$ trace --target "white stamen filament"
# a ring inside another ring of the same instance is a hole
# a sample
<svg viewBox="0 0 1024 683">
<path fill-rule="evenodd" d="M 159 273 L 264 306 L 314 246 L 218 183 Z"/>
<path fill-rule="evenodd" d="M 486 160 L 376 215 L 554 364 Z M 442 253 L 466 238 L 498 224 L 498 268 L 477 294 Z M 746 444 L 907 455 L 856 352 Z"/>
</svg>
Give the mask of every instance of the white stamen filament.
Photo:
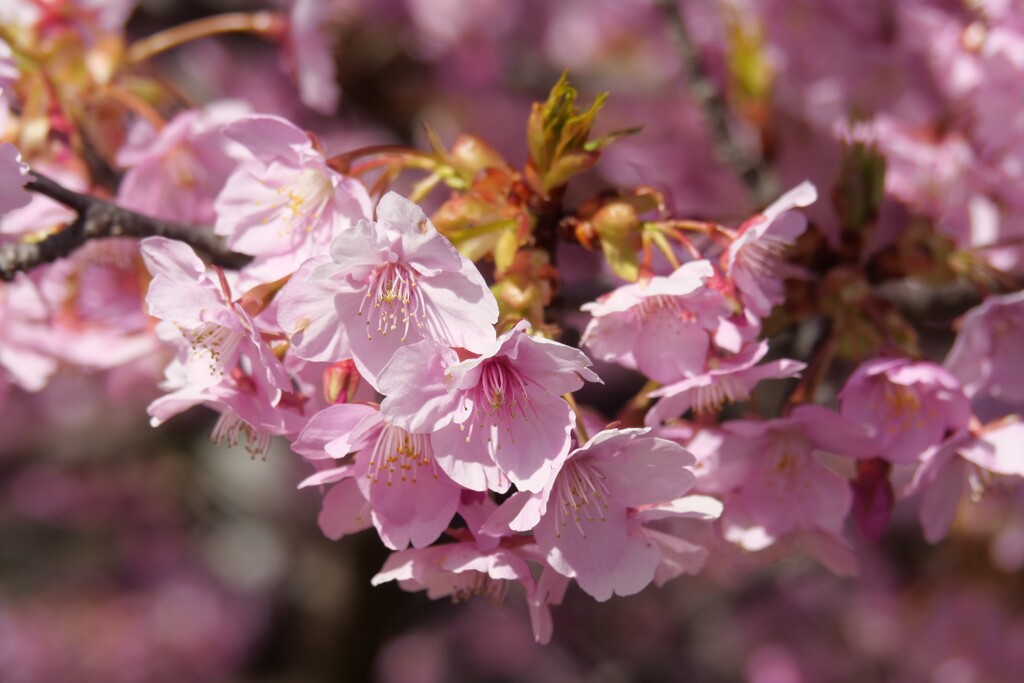
<svg viewBox="0 0 1024 683">
<path fill-rule="evenodd" d="M 376 332 L 384 336 L 402 326 L 402 342 L 407 341 L 410 324 L 421 331 L 427 317 L 427 308 L 425 300 L 418 287 L 416 274 L 405 266 L 398 264 L 386 264 L 373 269 L 367 291 L 357 314 L 362 317 L 366 313 L 367 339 L 373 339 L 372 326 L 376 322 Z M 367 305 L 372 302 L 372 307 Z"/>
<path fill-rule="evenodd" d="M 211 434 L 211 439 L 214 443 L 221 444 L 225 443 L 230 447 L 237 446 L 243 434 L 246 438 L 246 449 L 254 459 L 258 456 L 265 460 L 269 449 L 271 437 L 269 433 L 256 429 L 246 422 L 231 409 L 225 409 L 215 425 Z"/>
<path fill-rule="evenodd" d="M 192 331 L 179 326 L 181 334 L 189 344 L 191 349 L 191 356 L 199 360 L 203 355 L 208 355 L 211 376 L 225 373 L 225 365 L 234 355 L 243 339 L 243 333 L 239 330 L 234 330 L 213 322 L 206 322 Z"/>
<path fill-rule="evenodd" d="M 537 412 L 530 402 L 526 384 L 518 372 L 502 359 L 490 359 L 483 364 L 479 383 L 465 398 L 472 401 L 473 413 L 470 423 L 470 432 L 467 436 L 467 441 L 471 440 L 472 430 L 476 425 L 485 430 L 491 423 L 499 427 L 499 432 L 504 431 L 515 444 L 513 428 L 514 422 L 521 417 L 524 422 L 529 422 L 528 408 L 536 416 Z"/>
<path fill-rule="evenodd" d="M 504 601 L 509 589 L 509 581 L 502 579 L 494 579 L 484 572 L 469 571 L 456 575 L 451 595 L 453 603 L 464 602 L 475 596 L 485 596 L 496 606 L 500 606 Z M 467 582 L 459 582 L 467 573 L 472 575 Z"/>
<path fill-rule="evenodd" d="M 284 220 L 282 237 L 296 227 L 300 227 L 307 232 L 313 232 L 334 192 L 333 184 L 325 172 L 315 169 L 304 169 L 295 182 L 276 189 L 277 194 L 282 196 L 282 201 L 274 207 L 280 211 L 291 211 L 291 216 Z"/>
<path fill-rule="evenodd" d="M 750 397 L 749 390 L 745 382 L 734 375 L 725 374 L 715 377 L 709 385 L 696 387 L 693 391 L 694 395 L 692 404 L 694 412 L 700 414 L 705 414 L 717 411 L 726 403 L 746 400 Z"/>
<path fill-rule="evenodd" d="M 737 254 L 737 260 L 757 278 L 777 278 L 783 255 L 788 246 L 788 242 L 777 237 L 766 235 L 744 244 Z"/>
<path fill-rule="evenodd" d="M 585 461 L 567 463 L 559 475 L 556 484 L 556 536 L 560 537 L 562 529 L 567 526 L 570 517 L 583 539 L 587 537 L 584 523 L 606 522 L 605 512 L 608 508 L 611 494 L 605 482 L 605 476 L 591 464 Z"/>
<path fill-rule="evenodd" d="M 371 452 L 366 476 L 374 484 L 382 482 L 389 486 L 396 482 L 405 482 L 418 483 L 421 468 L 426 468 L 428 475 L 436 479 L 438 475 L 428 434 L 411 434 L 396 426 L 385 424 Z"/>
</svg>

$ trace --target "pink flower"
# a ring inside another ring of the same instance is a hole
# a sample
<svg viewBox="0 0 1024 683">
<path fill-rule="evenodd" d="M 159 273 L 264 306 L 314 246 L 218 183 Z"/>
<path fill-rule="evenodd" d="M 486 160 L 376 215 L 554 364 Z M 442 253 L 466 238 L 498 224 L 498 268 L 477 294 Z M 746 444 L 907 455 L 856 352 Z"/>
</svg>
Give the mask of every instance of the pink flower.
<svg viewBox="0 0 1024 683">
<path fill-rule="evenodd" d="M 731 312 L 725 298 L 715 290 L 702 288 L 707 278 L 713 276 L 713 268 L 707 260 L 686 263 L 667 277 L 654 277 L 647 283 L 622 286 L 593 303 L 586 304 L 581 308 L 593 316 L 584 333 L 582 343 L 597 358 L 632 368 L 659 382 L 673 382 L 701 372 L 704 368 L 712 333 Z"/>
<path fill-rule="evenodd" d="M 1020 351 L 1024 346 L 1024 292 L 998 296 L 990 296 L 979 306 L 972 309 L 964 316 L 958 336 L 944 363 L 947 370 L 960 381 L 967 396 L 974 400 L 987 396 L 997 400 L 1015 404 L 1024 403 L 1024 370 L 1020 361 Z"/>
<path fill-rule="evenodd" d="M 697 490 L 724 497 L 725 511 L 722 519 L 725 538 L 749 551 L 758 551 L 770 547 L 785 537 L 805 532 L 819 533 L 840 541 L 842 528 L 851 506 L 852 496 L 848 482 L 821 464 L 814 454 L 819 451 L 848 456 L 862 456 L 870 453 L 873 443 L 867 432 L 832 411 L 819 406 L 805 405 L 794 410 L 791 417 L 764 421 L 732 421 L 724 423 L 717 438 L 690 442 L 699 459 Z"/>
<path fill-rule="evenodd" d="M 768 341 L 757 343 L 748 344 L 742 351 L 731 358 L 716 361 L 705 372 L 662 387 L 647 394 L 652 398 L 661 398 L 645 415 L 645 425 L 654 427 L 681 415 L 692 408 L 699 413 L 715 412 L 728 402 L 746 401 L 753 389 L 762 380 L 797 376 L 804 368 L 805 364 L 797 361 L 782 359 L 757 365 L 768 351 Z"/>
<path fill-rule="evenodd" d="M 227 142 L 219 133 L 223 126 L 248 113 L 248 107 L 241 102 L 222 102 L 208 105 L 203 110 L 189 110 L 179 114 L 158 131 L 141 119 L 131 130 L 125 146 L 118 152 L 117 163 L 128 168 L 119 188 L 117 202 L 125 208 L 172 221 L 211 227 L 217 218 L 214 202 L 237 163 L 229 154 Z"/>
<path fill-rule="evenodd" d="M 561 395 L 579 389 L 585 380 L 598 381 L 586 356 L 577 349 L 526 334 L 528 323 L 523 320 L 475 357 L 460 362 L 455 352 L 428 341 L 402 349 L 380 375 L 380 390 L 387 395 L 381 407 L 387 417 L 416 433 L 429 433 L 440 465 L 458 484 L 474 490 L 507 490 L 509 480 L 523 490 L 540 491 L 567 453 L 574 414 Z"/>
<path fill-rule="evenodd" d="M 1019 445 L 1024 433 L 1019 423 L 1011 422 L 991 427 L 977 436 L 964 432 L 955 435 L 925 456 L 908 491 L 909 495 L 924 490 L 920 511 L 920 518 L 926 540 L 934 544 L 946 536 L 953 522 L 964 494 L 970 493 L 972 500 L 977 500 L 990 488 L 1002 489 L 1019 484 L 1024 471 L 1019 453 Z"/>
<path fill-rule="evenodd" d="M 333 50 L 324 32 L 331 4 L 317 0 L 293 0 L 289 13 L 288 30 L 285 46 L 285 65 L 297 82 L 301 102 L 322 115 L 332 115 L 336 112 L 340 91 L 337 82 Z"/>
<path fill-rule="evenodd" d="M 515 493 L 485 527 L 494 531 L 503 527 L 523 531 L 532 529 L 537 543 L 552 568 L 566 577 L 575 578 L 582 589 L 600 601 L 608 600 L 612 594 L 629 595 L 640 591 L 654 579 L 662 560 L 658 536 L 643 528 L 643 522 L 670 516 L 695 516 L 706 519 L 717 517 L 722 506 L 706 497 L 691 501 L 682 497 L 696 481 L 688 466 L 694 464 L 694 456 L 676 443 L 650 436 L 647 429 L 604 430 L 569 455 L 540 494 Z"/>
<path fill-rule="evenodd" d="M 47 301 L 52 314 L 48 336 L 53 355 L 83 368 L 108 369 L 123 365 L 157 351 L 160 344 L 153 334 L 152 320 L 146 313 L 143 301 L 147 273 L 139 259 L 139 242 L 129 239 L 108 239 L 88 242 L 69 256 L 35 272 L 40 291 Z M 31 205 L 18 213 L 35 207 Z"/>
<path fill-rule="evenodd" d="M 330 257 L 324 256 L 310 259 L 303 263 L 276 297 L 278 324 L 290 334 L 290 352 L 302 358 L 314 361 L 333 362 L 350 358 L 352 354 L 345 328 L 339 322 L 334 296 L 336 290 L 349 286 L 346 274 L 334 267 Z"/>
<path fill-rule="evenodd" d="M 316 442 L 323 442 L 322 450 L 336 459 L 355 451 L 354 462 L 312 475 L 303 485 L 354 480 L 355 486 L 349 484 L 325 499 L 321 520 L 336 520 L 348 511 L 360 511 L 358 516 L 363 520 L 365 505 L 369 505 L 371 519 L 385 545 L 398 551 L 411 544 L 418 549 L 432 544 L 448 526 L 456 511 L 461 489 L 446 476 L 437 465 L 428 435 L 410 433 L 386 421 L 375 407 L 359 404 L 339 404 L 328 408 L 313 417 L 298 438 L 300 452 L 316 454 Z"/>
<path fill-rule="evenodd" d="M 790 245 L 805 231 L 807 224 L 806 217 L 792 209 L 808 206 L 817 200 L 817 192 L 812 184 L 806 181 L 782 196 L 760 214 L 750 219 L 739 228 L 739 236 L 723 255 L 723 269 L 733 280 L 741 295 L 744 305 L 761 317 L 767 316 L 774 305 L 782 302 L 784 294 L 782 281 L 789 273 L 785 267 L 782 257 L 785 248 Z"/>
<path fill-rule="evenodd" d="M 312 269 L 307 278 L 293 277 L 280 294 L 279 321 L 288 333 L 304 332 L 294 350 L 299 356 L 331 361 L 341 359 L 329 357 L 347 346 L 361 373 L 376 388 L 378 375 L 399 348 L 423 339 L 433 339 L 448 346 L 480 350 L 493 341 L 498 304 L 476 267 L 439 234 L 419 207 L 394 193 L 389 193 L 379 202 L 376 222 L 361 221 L 336 239 L 330 248 L 333 261 Z M 330 301 L 319 292 L 333 292 Z"/>
<path fill-rule="evenodd" d="M 162 320 L 157 330 L 158 336 L 179 345 L 182 353 L 181 360 L 189 383 L 198 388 L 213 386 L 231 374 L 237 366 L 243 350 L 252 351 L 251 357 L 259 360 L 253 372 L 263 372 L 268 382 L 280 390 L 290 390 L 292 386 L 285 370 L 244 308 L 233 301 L 225 279 L 221 275 L 219 283 L 214 282 L 207 272 L 205 265 L 190 247 L 180 242 L 159 237 L 150 237 L 141 242 L 142 258 L 153 277 L 146 299 L 150 314 Z"/>
<path fill-rule="evenodd" d="M 26 206 L 31 200 L 31 195 L 23 187 L 28 180 L 29 167 L 22 162 L 20 153 L 16 147 L 9 143 L 1 143 L 0 148 L 0 214 Z"/>
<path fill-rule="evenodd" d="M 524 543 L 522 537 L 498 538 L 481 534 L 475 521 L 487 519 L 497 506 L 487 497 L 474 498 L 466 491 L 458 513 L 469 522 L 471 528 L 450 531 L 457 541 L 426 548 L 407 549 L 392 554 L 371 581 L 374 586 L 390 581 L 397 581 L 402 589 L 408 591 L 425 590 L 431 599 L 451 596 L 456 602 L 476 596 L 485 596 L 498 605 L 503 601 L 512 584 L 518 583 L 525 589 L 535 640 L 540 643 L 547 643 L 553 633 L 549 605 L 560 603 L 569 581 L 545 566 L 536 582 L 527 560 L 544 565 L 541 552 L 531 542 Z"/>
<path fill-rule="evenodd" d="M 248 155 L 231 174 L 215 202 L 217 215 L 216 232 L 227 237 L 229 246 L 237 251 L 259 257 L 247 269 L 252 276 L 265 281 L 271 281 L 292 273 L 308 258 L 325 255 L 333 239 L 372 213 L 370 198 L 361 183 L 334 171 L 306 133 L 284 119 L 266 115 L 251 115 L 243 118 L 224 128 L 224 136 L 242 145 Z"/>
<path fill-rule="evenodd" d="M 267 373 L 263 368 L 263 361 L 252 347 L 243 346 L 239 351 L 235 365 L 228 375 L 219 376 L 214 383 L 196 382 L 194 368 L 179 358 L 172 361 L 165 370 L 165 380 L 161 387 L 169 393 L 153 401 L 147 409 L 152 427 L 156 427 L 177 414 L 198 405 L 206 405 L 221 414 L 210 435 L 214 442 L 235 446 L 245 438 L 246 448 L 253 457 L 266 457 L 273 434 L 294 438 L 308 420 L 304 406 L 306 397 L 284 391 L 268 382 Z"/>
<path fill-rule="evenodd" d="M 1024 441 L 1024 424 L 1016 420 L 988 424 L 976 434 L 966 431 L 958 432 L 941 444 L 929 450 L 922 459 L 907 493 L 913 494 L 924 490 L 919 515 L 927 542 L 935 543 L 946 536 L 954 520 L 963 495 L 969 492 L 976 501 L 990 488 L 1008 485 L 1019 486 L 1024 478 L 1024 452 L 1020 446 Z"/>
<path fill-rule="evenodd" d="M 877 436 L 877 455 L 895 464 L 913 463 L 930 447 L 940 442 L 948 431 L 966 429 L 970 416 L 970 406 L 957 380 L 940 366 L 929 362 L 917 362 L 906 359 L 875 359 L 864 363 L 853 373 L 840 393 L 843 417 L 873 427 Z"/>
</svg>

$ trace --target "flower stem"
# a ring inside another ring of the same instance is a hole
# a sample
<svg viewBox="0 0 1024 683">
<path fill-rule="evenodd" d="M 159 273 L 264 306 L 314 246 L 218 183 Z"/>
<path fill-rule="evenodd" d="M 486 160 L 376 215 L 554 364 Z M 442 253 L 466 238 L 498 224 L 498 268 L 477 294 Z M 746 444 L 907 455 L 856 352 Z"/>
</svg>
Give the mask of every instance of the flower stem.
<svg viewBox="0 0 1024 683">
<path fill-rule="evenodd" d="M 135 42 L 128 49 L 126 58 L 129 64 L 138 64 L 172 48 L 203 38 L 226 33 L 252 33 L 271 39 L 277 39 L 284 33 L 286 20 L 281 14 L 267 11 L 249 13 L 243 12 L 222 14 L 184 23 Z"/>
<path fill-rule="evenodd" d="M 575 416 L 576 430 L 581 444 L 586 443 L 589 439 L 584 423 L 582 412 L 574 397 L 571 393 L 567 393 L 562 396 L 572 409 Z"/>
</svg>

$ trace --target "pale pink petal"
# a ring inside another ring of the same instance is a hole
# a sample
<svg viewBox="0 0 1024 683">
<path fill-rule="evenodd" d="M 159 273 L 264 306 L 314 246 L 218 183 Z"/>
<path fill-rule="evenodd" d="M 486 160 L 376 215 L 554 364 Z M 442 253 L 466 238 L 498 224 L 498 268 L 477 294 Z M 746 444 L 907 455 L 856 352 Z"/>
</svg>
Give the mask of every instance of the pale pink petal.
<svg viewBox="0 0 1024 683">
<path fill-rule="evenodd" d="M 605 483 L 616 503 L 629 507 L 660 503 L 677 499 L 691 488 L 697 479 L 687 467 L 695 462 L 693 455 L 676 443 L 658 438 L 639 436 L 614 453 L 594 459 L 593 467 L 606 476 Z"/>
<path fill-rule="evenodd" d="M 500 425 L 492 425 L 488 446 L 492 458 L 501 470 L 519 489 L 534 492 L 540 491 L 548 482 L 552 473 L 568 453 L 570 442 L 570 434 L 574 420 L 573 411 L 563 399 L 536 391 L 531 397 L 530 405 L 524 412 L 524 421 L 515 421 L 512 432 L 505 432 Z"/>
<path fill-rule="evenodd" d="M 319 526 L 324 535 L 333 540 L 338 540 L 344 536 L 353 534 L 371 527 L 370 506 L 354 480 L 349 478 L 334 485 L 324 497 L 321 511 L 318 517 Z"/>
<path fill-rule="evenodd" d="M 921 503 L 919 515 L 925 538 L 929 543 L 937 543 L 946 536 L 955 519 L 963 495 L 967 492 L 968 466 L 964 461 L 954 457 L 934 473 L 932 482 L 925 490 Z"/>
<path fill-rule="evenodd" d="M 378 379 L 379 389 L 387 396 L 381 405 L 381 411 L 385 418 L 411 432 L 421 433 L 430 432 L 446 425 L 451 421 L 458 396 L 448 391 L 445 370 L 459 361 L 456 353 L 432 340 L 424 340 L 415 344 L 400 348 L 382 371 Z"/>
<path fill-rule="evenodd" d="M 339 324 L 334 298 L 334 293 L 345 276 L 340 270 L 334 277 L 326 277 L 320 267 L 326 265 L 334 266 L 329 258 L 323 257 L 306 261 L 277 295 L 278 309 L 277 319 L 282 329 L 290 334 L 290 351 L 303 359 L 322 362 L 332 362 L 352 357 L 345 328 Z M 322 277 L 309 278 L 317 270 Z"/>
<path fill-rule="evenodd" d="M 146 299 L 150 314 L 164 320 L 202 322 L 209 320 L 213 312 L 225 310 L 226 305 L 223 293 L 206 275 L 206 266 L 190 247 L 183 242 L 159 237 L 149 237 L 141 241 L 141 254 L 147 268 L 153 277 Z M 227 313 L 223 313 L 215 322 L 226 322 Z"/>
<path fill-rule="evenodd" d="M 527 377 L 550 394 L 557 395 L 574 392 L 583 386 L 584 381 L 600 382 L 598 376 L 590 370 L 591 362 L 583 352 L 569 346 L 547 339 L 522 334 L 518 337 L 513 357 L 516 361 L 516 368 L 523 376 Z"/>
<path fill-rule="evenodd" d="M 476 491 L 492 490 L 502 494 L 510 488 L 509 480 L 496 464 L 490 454 L 488 443 L 488 433 L 482 429 L 476 429 L 471 432 L 466 431 L 459 425 L 452 423 L 435 431 L 431 436 L 431 442 L 437 463 L 451 479 L 461 486 Z"/>
<path fill-rule="evenodd" d="M 795 538 L 797 547 L 809 556 L 827 568 L 839 577 L 846 578 L 857 576 L 858 572 L 858 561 L 857 556 L 850 544 L 839 536 L 816 529 L 807 529 L 798 533 Z"/>
<path fill-rule="evenodd" d="M 1024 477 L 1024 422 L 1010 422 L 984 432 L 973 441 L 961 447 L 957 452 L 964 458 L 985 469 L 999 474 Z"/>
<path fill-rule="evenodd" d="M 361 404 L 341 404 L 326 408 L 312 417 L 292 444 L 292 450 L 306 458 L 315 460 L 341 457 L 355 449 L 349 440 L 356 427 L 369 416 L 377 412 L 372 406 Z M 327 453 L 329 444 L 333 453 Z"/>
</svg>

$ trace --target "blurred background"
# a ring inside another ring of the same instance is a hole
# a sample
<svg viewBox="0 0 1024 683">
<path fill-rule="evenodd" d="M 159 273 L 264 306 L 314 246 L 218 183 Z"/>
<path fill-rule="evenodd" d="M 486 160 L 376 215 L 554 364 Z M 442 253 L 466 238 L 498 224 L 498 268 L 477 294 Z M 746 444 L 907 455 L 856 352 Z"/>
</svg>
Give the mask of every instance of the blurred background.
<svg viewBox="0 0 1024 683">
<path fill-rule="evenodd" d="M 514 592 L 499 606 L 479 598 L 455 605 L 368 584 L 388 553 L 372 532 L 331 543 L 315 525 L 321 496 L 295 487 L 309 471 L 281 440 L 264 460 L 208 441 L 216 416 L 201 407 L 152 430 L 145 412 L 168 356 L 154 356 L 104 372 L 86 373 L 69 365 L 40 394 L 7 387 L 0 418 L 0 677 L 2 683 L 250 683 L 523 681 L 828 683 L 868 681 L 970 683 L 1024 681 L 1024 520 L 1021 494 L 991 495 L 962 513 L 949 539 L 934 548 L 921 539 L 914 500 L 901 503 L 884 541 L 870 545 L 849 530 L 862 562 L 860 577 L 840 580 L 812 562 L 792 559 L 757 565 L 721 548 L 701 575 L 598 605 L 574 588 L 554 614 L 555 638 L 546 648 L 534 645 L 524 604 Z M 329 153 L 382 142 L 425 146 L 423 122 L 449 144 L 459 132 L 477 133 L 518 165 L 525 161 L 524 126 L 531 102 L 542 99 L 564 69 L 589 99 L 602 90 L 612 94 L 598 122 L 604 132 L 641 124 L 644 130 L 612 146 L 595 170 L 574 184 L 568 203 L 611 185 L 650 184 L 665 193 L 677 215 L 735 224 L 782 190 L 810 178 L 825 199 L 811 208 L 811 239 L 839 244 L 843 202 L 831 199 L 855 122 L 879 121 L 871 136 L 888 161 L 880 223 L 895 226 L 876 248 L 884 249 L 921 220 L 955 239 L 970 231 L 968 182 L 994 196 L 1017 180 L 974 130 L 982 116 L 970 115 L 952 65 L 988 12 L 1021 12 L 1011 3 L 972 3 L 953 0 L 692 0 L 328 0 L 342 102 L 337 117 L 324 118 L 302 107 L 272 45 L 242 36 L 204 40 L 167 53 L 157 63 L 196 102 L 235 96 L 317 132 Z M 261 9 L 259 2 L 143 0 L 127 27 L 133 37 L 216 12 Z M 921 346 L 940 360 L 950 340 L 948 334 L 923 329 Z M 567 269 L 588 273 L 588 255 L 574 252 Z M 635 381 L 606 368 L 611 392 Z M 967 308 L 951 293 L 949 318 Z M 1000 206 L 1011 221 L 1012 192 Z"/>
</svg>

